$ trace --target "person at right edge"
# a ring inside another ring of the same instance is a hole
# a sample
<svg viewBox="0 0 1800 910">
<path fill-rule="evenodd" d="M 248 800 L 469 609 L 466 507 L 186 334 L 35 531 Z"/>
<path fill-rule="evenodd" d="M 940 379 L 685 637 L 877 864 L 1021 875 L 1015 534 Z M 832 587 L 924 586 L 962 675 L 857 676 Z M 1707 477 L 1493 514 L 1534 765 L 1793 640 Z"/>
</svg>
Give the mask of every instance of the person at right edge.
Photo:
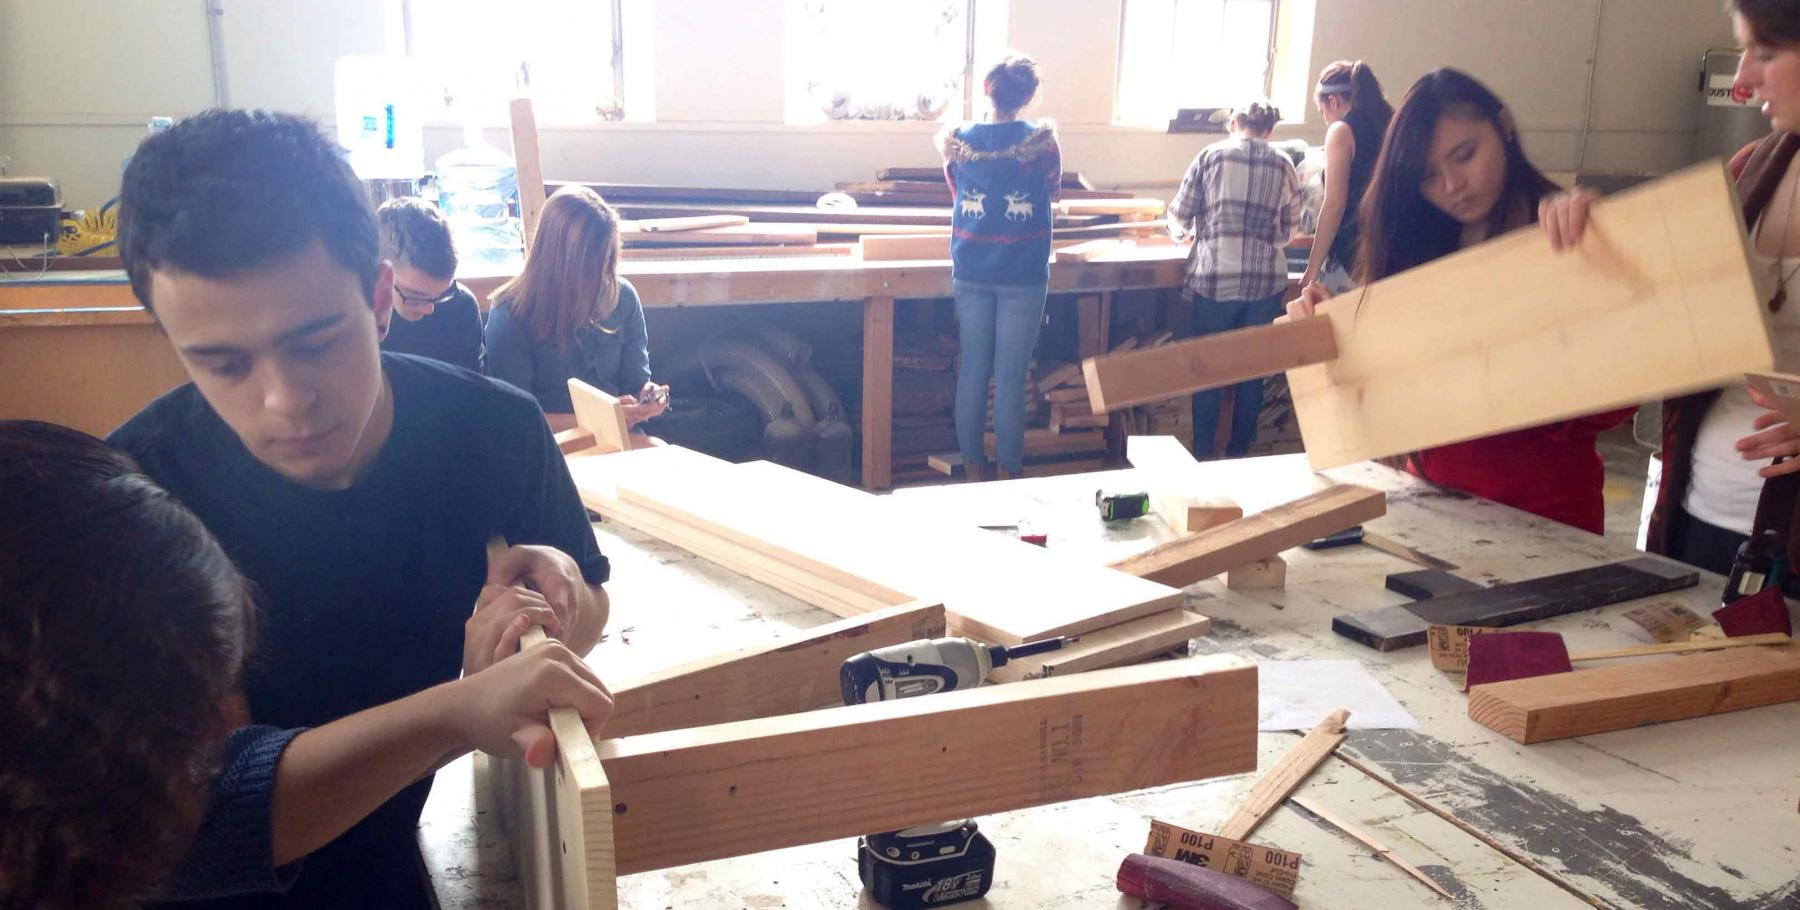
<svg viewBox="0 0 1800 910">
<path fill-rule="evenodd" d="M 1484 85 L 1461 71 L 1445 68 L 1429 72 L 1411 87 L 1394 116 L 1360 213 L 1358 281 L 1372 283 L 1532 224 L 1543 200 L 1559 189 L 1526 158 L 1510 109 Z M 1439 486 L 1460 490 L 1597 534 L 1604 532 L 1604 464 L 1595 444 L 1598 434 L 1627 420 L 1635 409 L 1625 408 L 1428 448 L 1406 456 L 1406 470 Z M 1291 317 L 1312 316 L 1315 304 L 1331 294 L 1315 282 L 1287 305 Z M 1445 305 L 1479 305 L 1473 300 Z"/>
<path fill-rule="evenodd" d="M 995 477 L 984 443 L 990 375 L 993 381 L 995 446 L 1000 477 L 1023 476 L 1025 383 L 1046 303 L 1054 203 L 1060 192 L 1061 158 L 1054 122 L 1019 120 L 1019 111 L 1032 101 L 1039 84 L 1035 61 L 1023 55 L 1010 55 L 988 72 L 983 87 L 993 106 L 992 122 L 963 124 L 940 133 L 937 138 L 953 200 L 952 271 L 960 344 L 955 410 L 956 436 L 967 480 L 987 480 Z"/>
<path fill-rule="evenodd" d="M 1645 537 L 1645 549 L 1727 576 L 1739 548 L 1752 534 L 1772 530 L 1783 537 L 1783 560 L 1788 567 L 1800 566 L 1800 543 L 1792 533 L 1800 509 L 1800 433 L 1745 384 L 1663 401 L 1659 479 Z M 1755 94 L 1773 129 L 1770 135 L 1735 155 L 1730 165 L 1751 239 L 1751 263 L 1770 279 L 1761 283 L 1777 371 L 1800 373 L 1800 257 L 1800 113 L 1800 5 L 1788 0 L 1738 0 L 1730 5 L 1735 36 L 1744 48 L 1733 91 Z M 1547 198 L 1540 220 L 1554 247 L 1568 250 L 1581 242 L 1593 193 L 1579 190 Z M 1782 588 L 1789 597 L 1800 596 L 1800 586 L 1791 567 Z"/>
</svg>

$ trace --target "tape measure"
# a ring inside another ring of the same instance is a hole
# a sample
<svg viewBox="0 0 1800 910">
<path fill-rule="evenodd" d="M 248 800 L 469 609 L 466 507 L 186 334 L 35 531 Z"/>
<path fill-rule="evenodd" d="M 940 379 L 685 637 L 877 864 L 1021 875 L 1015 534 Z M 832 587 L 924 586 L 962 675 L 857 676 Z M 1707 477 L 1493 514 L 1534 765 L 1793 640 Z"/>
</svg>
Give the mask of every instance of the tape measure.
<svg viewBox="0 0 1800 910">
<path fill-rule="evenodd" d="M 1102 521 L 1111 521 L 1136 519 L 1147 514 L 1149 510 L 1149 498 L 1147 492 L 1108 494 L 1101 490 L 1096 490 L 1095 501 Z"/>
</svg>

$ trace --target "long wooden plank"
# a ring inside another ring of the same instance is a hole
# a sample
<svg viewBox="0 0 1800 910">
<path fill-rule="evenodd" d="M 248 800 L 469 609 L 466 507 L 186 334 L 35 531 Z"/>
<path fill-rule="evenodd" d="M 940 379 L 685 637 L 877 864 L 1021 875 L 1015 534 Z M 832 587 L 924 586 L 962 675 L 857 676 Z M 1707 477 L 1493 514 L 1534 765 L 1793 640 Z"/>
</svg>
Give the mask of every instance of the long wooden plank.
<svg viewBox="0 0 1800 910">
<path fill-rule="evenodd" d="M 1256 669 L 1248 660 L 1214 655 L 963 691 L 603 741 L 597 747 L 610 782 L 618 871 L 625 874 L 919 824 L 954 816 L 979 815 L 1252 770 L 1256 761 Z"/>
<path fill-rule="evenodd" d="M 676 232 L 692 231 L 703 229 L 746 225 L 751 221 L 747 216 L 726 214 L 709 214 L 628 221 L 620 225 L 621 230 L 645 233 Z"/>
<path fill-rule="evenodd" d="M 863 235 L 859 241 L 859 257 L 869 261 L 930 260 L 947 260 L 950 256 L 950 235 L 946 233 L 921 234 Z"/>
<path fill-rule="evenodd" d="M 1160 199 L 1149 198 L 1095 199 L 1066 199 L 1055 204 L 1055 211 L 1059 214 L 1072 215 L 1095 214 L 1160 216 L 1167 205 Z"/>
<path fill-rule="evenodd" d="M 1220 387 L 1306 365 L 1324 363 L 1336 357 L 1338 343 L 1331 321 L 1320 318 L 1281 321 L 1224 333 L 1195 337 L 1147 349 L 1084 359 L 1083 370 L 1091 407 L 1096 414 L 1163 400 L 1173 396 Z"/>
<path fill-rule="evenodd" d="M 620 235 L 623 243 L 635 245 L 705 244 L 778 245 L 815 245 L 818 241 L 819 230 L 815 224 L 747 223 L 705 228 L 695 228 L 675 231 L 635 229 L 621 225 Z"/>
<path fill-rule="evenodd" d="M 1210 618 L 1185 610 L 1176 609 L 1146 616 L 1083 634 L 1057 651 L 1016 659 L 990 672 L 989 679 L 995 682 L 1006 682 L 1080 672 L 1122 665 L 1165 654 L 1208 632 L 1210 628 Z"/>
<path fill-rule="evenodd" d="M 1688 653 L 1787 643 L 1793 640 L 1791 636 L 1781 633 L 1765 633 L 1732 638 L 1651 644 L 1573 653 L 1569 658 L 1571 662 L 1590 661 L 1681 653 Z"/>
<path fill-rule="evenodd" d="M 1114 569 L 1169 585 L 1186 586 L 1343 529 L 1366 522 L 1385 514 L 1385 493 L 1352 485 L 1339 485 L 1243 518 L 1168 542 L 1112 564 Z"/>
<path fill-rule="evenodd" d="M 1129 436 L 1126 442 L 1126 458 L 1133 468 L 1145 477 L 1152 508 L 1176 534 L 1191 534 L 1241 518 L 1245 512 L 1238 503 L 1207 488 L 1198 463 L 1177 438 L 1170 436 Z"/>
<path fill-rule="evenodd" d="M 792 713 L 843 704 L 838 675 L 844 660 L 860 652 L 945 635 L 945 614 L 942 605 L 918 602 L 831 623 L 803 632 L 799 636 L 721 654 L 655 672 L 613 687 L 614 713 L 605 726 L 608 737 L 628 736 Z"/>
<path fill-rule="evenodd" d="M 1475 686 L 1470 692 L 1468 717 L 1519 743 L 1529 744 L 1800 700 L 1800 642 L 1785 645 L 1721 651 L 1654 661 L 1645 661 Z"/>
<path fill-rule="evenodd" d="M 1743 373 L 1769 370 L 1773 356 L 1751 270 L 1737 200 L 1722 165 L 1710 161 L 1595 203 L 1579 250 L 1558 255 L 1534 226 L 1389 278 L 1320 306 L 1334 330 L 1338 355 L 1330 364 L 1293 369 L 1288 376 L 1308 456 L 1316 469 L 1435 446 L 1741 381 Z"/>
<path fill-rule="evenodd" d="M 1404 605 L 1371 609 L 1333 617 L 1332 629 L 1338 634 L 1382 652 L 1424 644 L 1430 625 L 1504 627 L 1681 589 L 1697 585 L 1698 575 L 1691 567 L 1658 557 L 1644 557 L 1435 598 Z"/>
<path fill-rule="evenodd" d="M 1388 861 L 1445 899 L 1455 900 L 1453 895 L 1420 869 L 1393 853 L 1392 848 L 1377 839 L 1370 833 L 1342 818 L 1318 801 L 1307 796 L 1297 794 L 1292 797 L 1295 803 L 1375 852 L 1377 856 Z"/>
<path fill-rule="evenodd" d="M 1237 811 L 1218 830 L 1218 835 L 1231 840 L 1242 841 L 1249 837 L 1265 818 L 1289 796 L 1346 738 L 1345 726 L 1350 712 L 1346 709 L 1338 709 L 1327 716 L 1279 760 L 1276 765 L 1260 777 Z"/>
</svg>

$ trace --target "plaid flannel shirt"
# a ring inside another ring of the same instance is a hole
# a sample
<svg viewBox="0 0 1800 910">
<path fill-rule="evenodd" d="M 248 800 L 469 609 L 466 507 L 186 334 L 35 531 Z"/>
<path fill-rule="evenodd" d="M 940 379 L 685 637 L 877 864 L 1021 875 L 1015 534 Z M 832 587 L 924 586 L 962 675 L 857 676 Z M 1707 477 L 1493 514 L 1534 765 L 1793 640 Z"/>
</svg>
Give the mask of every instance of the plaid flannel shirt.
<svg viewBox="0 0 1800 910">
<path fill-rule="evenodd" d="M 1196 236 L 1186 287 L 1197 296 L 1215 300 L 1259 300 L 1284 290 L 1288 275 L 1284 246 L 1299 221 L 1303 202 L 1299 177 L 1289 159 L 1260 139 L 1231 138 L 1207 147 L 1193 160 L 1169 208 L 1171 219 Z"/>
</svg>

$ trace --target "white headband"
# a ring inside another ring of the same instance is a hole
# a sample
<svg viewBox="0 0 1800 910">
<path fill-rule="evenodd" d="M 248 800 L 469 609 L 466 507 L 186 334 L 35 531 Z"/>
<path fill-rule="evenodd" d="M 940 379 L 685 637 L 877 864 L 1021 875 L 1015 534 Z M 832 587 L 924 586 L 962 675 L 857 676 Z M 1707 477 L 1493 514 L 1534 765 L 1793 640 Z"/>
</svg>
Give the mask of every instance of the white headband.
<svg viewBox="0 0 1800 910">
<path fill-rule="evenodd" d="M 1320 82 L 1316 87 L 1316 94 L 1321 96 L 1335 94 L 1350 94 L 1353 90 L 1352 86 L 1348 83 L 1336 84 L 1328 84 Z"/>
</svg>

